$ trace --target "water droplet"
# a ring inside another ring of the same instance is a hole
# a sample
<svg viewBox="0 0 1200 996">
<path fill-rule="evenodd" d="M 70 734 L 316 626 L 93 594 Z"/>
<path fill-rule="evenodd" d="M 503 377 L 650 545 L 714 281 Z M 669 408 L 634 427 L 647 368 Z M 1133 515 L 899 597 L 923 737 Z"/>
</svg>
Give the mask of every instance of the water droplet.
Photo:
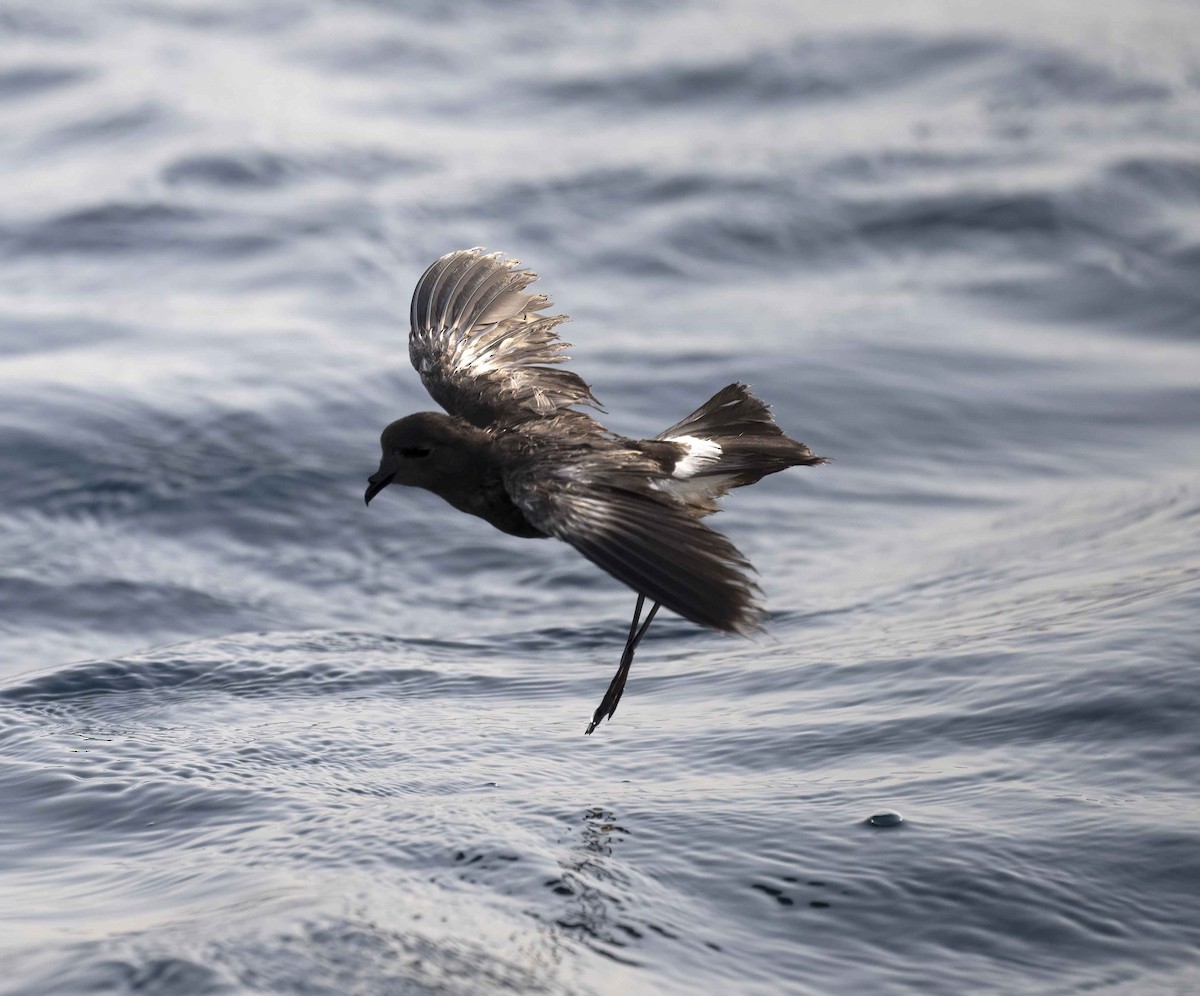
<svg viewBox="0 0 1200 996">
<path fill-rule="evenodd" d="M 892 827 L 900 825 L 903 821 L 903 817 L 898 812 L 892 811 L 882 811 L 871 816 L 868 821 L 870 825 L 878 827 Z"/>
</svg>

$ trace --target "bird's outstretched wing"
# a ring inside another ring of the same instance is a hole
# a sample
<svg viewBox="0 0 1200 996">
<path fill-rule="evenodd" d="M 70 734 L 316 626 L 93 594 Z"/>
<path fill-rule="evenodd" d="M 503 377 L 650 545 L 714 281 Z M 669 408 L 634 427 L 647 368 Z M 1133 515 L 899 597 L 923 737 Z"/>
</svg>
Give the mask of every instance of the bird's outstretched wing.
<svg viewBox="0 0 1200 996">
<path fill-rule="evenodd" d="M 592 562 L 629 587 L 699 625 L 746 635 L 756 629 L 761 611 L 756 601 L 758 589 L 749 576 L 753 568 L 726 537 L 703 524 L 693 511 L 650 487 L 645 475 L 615 471 L 612 466 L 578 462 L 548 468 L 543 460 L 505 478 L 510 496 L 532 523 L 545 533 L 567 542 Z"/>
<path fill-rule="evenodd" d="M 586 383 L 574 373 L 551 366 L 569 359 L 562 351 L 568 347 L 553 330 L 569 316 L 542 314 L 552 304 L 545 295 L 524 292 L 538 277 L 532 271 L 520 269 L 518 261 L 477 248 L 452 252 L 438 259 L 418 281 L 411 304 L 410 358 L 430 395 L 448 412 L 481 427 L 515 424 L 548 415 L 578 403 L 600 408 Z"/>
</svg>

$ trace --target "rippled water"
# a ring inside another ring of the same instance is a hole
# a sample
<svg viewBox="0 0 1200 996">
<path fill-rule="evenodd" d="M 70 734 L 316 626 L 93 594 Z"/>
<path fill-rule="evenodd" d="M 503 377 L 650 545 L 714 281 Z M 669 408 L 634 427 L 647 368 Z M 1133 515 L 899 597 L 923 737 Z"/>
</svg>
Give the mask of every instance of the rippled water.
<svg viewBox="0 0 1200 996">
<path fill-rule="evenodd" d="M 1185 992 L 1200 989 L 1200 474 L 1200 16 L 1188 2 L 943 4 L 226 2 L 0 3 L 0 953 L 4 993 L 779 992 Z M 752 383 L 788 430 L 836 462 L 777 476 L 733 497 L 718 523 L 758 566 L 771 613 L 765 637 L 739 642 L 666 617 L 649 632 L 618 715 L 589 739 L 581 734 L 615 667 L 633 597 L 562 545 L 513 540 L 423 494 L 392 489 L 366 510 L 361 497 L 384 423 L 430 405 L 406 359 L 407 299 L 416 276 L 439 253 L 477 243 L 520 255 L 573 319 L 574 363 L 626 434 L 654 434 L 734 378 Z M 904 814 L 897 828 L 869 825 L 885 809 Z"/>
</svg>

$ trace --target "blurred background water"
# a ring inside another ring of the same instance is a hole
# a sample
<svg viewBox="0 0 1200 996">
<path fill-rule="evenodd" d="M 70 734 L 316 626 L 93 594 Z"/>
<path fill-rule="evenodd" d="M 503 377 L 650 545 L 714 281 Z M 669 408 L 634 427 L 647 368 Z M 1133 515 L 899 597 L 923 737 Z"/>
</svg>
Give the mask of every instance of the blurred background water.
<svg viewBox="0 0 1200 996">
<path fill-rule="evenodd" d="M 1192 2 L 587 2 L 462 3 L 236 0 L 0 1 L 0 989 L 6 993 L 781 992 L 1192 992 L 1200 990 L 1200 477 L 1200 14 Z M 765 637 L 740 642 L 664 617 L 645 642 L 619 713 L 589 739 L 581 734 L 615 667 L 633 596 L 560 544 L 513 540 L 421 493 L 389 490 L 367 511 L 361 498 L 386 421 L 431 406 L 406 358 L 407 298 L 421 269 L 446 250 L 479 244 L 520 256 L 568 313 L 575 363 L 625 434 L 655 434 L 735 378 L 752 383 L 788 431 L 836 461 L 737 493 L 717 522 L 758 566 L 771 613 Z M 889 830 L 865 822 L 887 808 L 906 818 Z"/>
</svg>

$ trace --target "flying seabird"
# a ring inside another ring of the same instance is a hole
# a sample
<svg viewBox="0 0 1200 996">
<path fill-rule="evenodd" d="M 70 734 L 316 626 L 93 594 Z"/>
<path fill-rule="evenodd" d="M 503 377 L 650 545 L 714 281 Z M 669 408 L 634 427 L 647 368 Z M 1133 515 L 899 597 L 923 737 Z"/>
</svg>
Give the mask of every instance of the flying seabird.
<svg viewBox="0 0 1200 996">
<path fill-rule="evenodd" d="M 729 384 L 685 418 L 651 439 L 635 440 L 611 432 L 579 407 L 604 411 L 580 376 L 556 366 L 569 358 L 555 330 L 569 316 L 544 314 L 552 304 L 545 295 L 526 291 L 538 276 L 502 254 L 476 248 L 448 253 L 432 264 L 418 281 L 411 304 L 410 359 L 431 397 L 449 413 L 421 412 L 390 423 L 381 434 L 382 459 L 364 494 L 367 504 L 390 483 L 423 488 L 515 537 L 560 539 L 638 594 L 633 618 L 617 672 L 587 728 L 588 735 L 617 709 L 636 649 L 661 605 L 708 628 L 747 635 L 757 629 L 761 613 L 749 563 L 728 539 L 702 522 L 727 492 L 793 466 L 824 463 L 807 446 L 783 434 L 765 405 L 742 383 Z M 644 621 L 640 618 L 647 597 L 653 603 Z"/>
</svg>

